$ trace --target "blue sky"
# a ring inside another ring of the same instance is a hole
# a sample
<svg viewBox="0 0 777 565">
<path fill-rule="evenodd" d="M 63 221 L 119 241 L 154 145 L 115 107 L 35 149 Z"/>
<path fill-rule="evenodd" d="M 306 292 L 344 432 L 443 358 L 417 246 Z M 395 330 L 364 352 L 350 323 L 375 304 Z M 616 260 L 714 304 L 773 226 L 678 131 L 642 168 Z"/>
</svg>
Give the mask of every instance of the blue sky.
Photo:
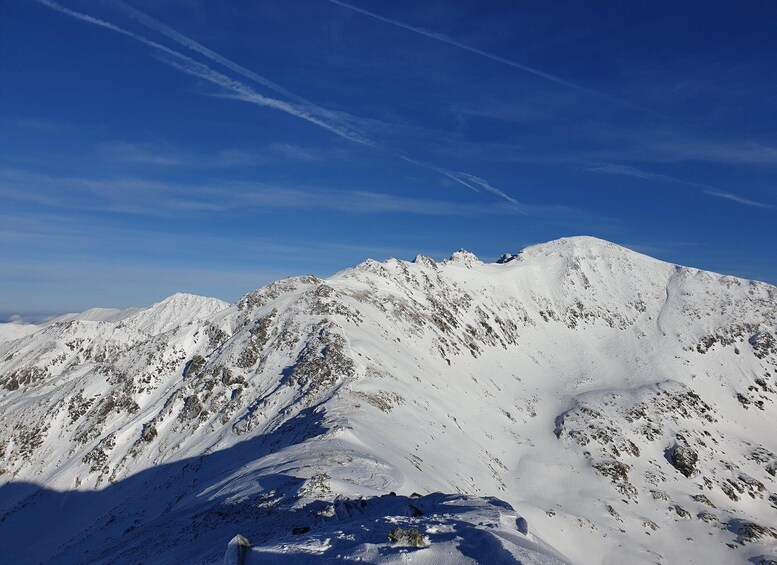
<svg viewBox="0 0 777 565">
<path fill-rule="evenodd" d="M 530 244 L 570 235 L 595 235 L 669 261 L 777 283 L 777 43 L 775 2 L 401 2 L 306 0 L 249 2 L 118 0 L 90 1 L 11 0 L 0 4 L 0 312 L 30 314 L 149 304 L 179 290 L 233 300 L 251 289 L 286 275 L 312 273 L 324 276 L 369 258 L 413 258 L 418 252 L 440 259 L 463 246 L 487 261 Z"/>
</svg>

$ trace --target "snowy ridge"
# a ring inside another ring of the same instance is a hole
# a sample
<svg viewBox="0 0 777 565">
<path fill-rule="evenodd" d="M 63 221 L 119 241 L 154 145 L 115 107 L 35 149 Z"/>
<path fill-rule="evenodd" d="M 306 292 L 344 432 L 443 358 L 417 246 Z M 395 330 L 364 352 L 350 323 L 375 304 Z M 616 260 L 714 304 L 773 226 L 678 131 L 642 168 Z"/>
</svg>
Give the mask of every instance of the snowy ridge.
<svg viewBox="0 0 777 565">
<path fill-rule="evenodd" d="M 202 320 L 230 306 L 227 302 L 214 298 L 206 297 L 183 293 L 178 293 L 146 308 L 129 308 L 125 309 L 107 308 L 94 308 L 78 313 L 70 313 L 59 316 L 47 323 L 39 324 L 5 323 L 0 324 L 0 342 L 9 341 L 35 333 L 47 326 L 74 321 L 120 323 L 119 322 L 151 335 L 159 335 L 177 327 Z"/>
<path fill-rule="evenodd" d="M 101 322 L 118 322 L 125 318 L 131 316 L 140 310 L 139 308 L 118 309 L 116 308 L 101 308 L 92 308 L 80 313 L 69 313 L 55 318 L 49 323 L 61 323 L 75 320 Z"/>
<path fill-rule="evenodd" d="M 22 323 L 11 322 L 7 323 L 0 323 L 0 342 L 9 341 L 21 338 L 36 332 L 41 328 L 37 325 L 28 323 Z"/>
<path fill-rule="evenodd" d="M 117 320 L 65 320 L 0 346 L 0 516 L 16 535 L 0 537 L 0 553 L 31 561 L 220 562 L 230 539 L 240 533 L 253 544 L 250 556 L 309 559 L 366 558 L 371 561 L 438 560 L 440 547 L 452 552 L 450 563 L 492 559 L 476 551 L 495 551 L 500 563 L 755 562 L 777 552 L 777 440 L 771 430 L 777 418 L 777 289 L 769 285 L 668 264 L 595 238 L 579 237 L 533 246 L 492 265 L 463 250 L 440 263 L 419 255 L 414 261 L 368 261 L 324 280 L 309 275 L 284 279 L 247 294 L 233 305 L 181 294 Z M 429 546 L 406 549 L 386 538 L 390 518 L 419 529 Z M 43 543 L 23 523 L 45 523 L 52 507 L 59 511 Z M 408 495 L 422 493 L 429 507 L 414 517 Z M 363 515 L 337 513 L 345 502 L 366 509 Z M 440 507 L 457 494 L 466 495 L 453 513 Z M 485 539 L 480 522 L 500 523 Z"/>
<path fill-rule="evenodd" d="M 229 303 L 217 299 L 182 293 L 177 293 L 147 308 L 134 312 L 130 315 L 122 318 L 123 324 L 152 335 L 156 335 L 164 333 L 179 326 L 187 325 L 205 319 L 214 314 L 229 307 Z"/>
<path fill-rule="evenodd" d="M 109 308 L 93 308 L 81 313 L 67 314 L 55 319 L 50 323 L 60 323 L 74 320 L 102 322 L 122 322 L 126 325 L 152 335 L 157 335 L 179 326 L 202 320 L 219 311 L 229 307 L 229 303 L 215 298 L 206 297 L 183 293 L 177 293 L 146 308 L 130 308 L 122 310 Z"/>
</svg>

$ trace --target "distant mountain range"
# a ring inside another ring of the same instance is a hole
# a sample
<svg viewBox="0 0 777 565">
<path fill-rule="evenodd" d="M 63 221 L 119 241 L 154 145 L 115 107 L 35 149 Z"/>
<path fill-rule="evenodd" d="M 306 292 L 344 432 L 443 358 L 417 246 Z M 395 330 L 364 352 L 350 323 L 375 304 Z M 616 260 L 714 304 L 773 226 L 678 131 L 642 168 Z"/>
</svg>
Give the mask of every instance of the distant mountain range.
<svg viewBox="0 0 777 565">
<path fill-rule="evenodd" d="M 180 293 L 145 309 L 93 309 L 42 325 L 0 324 L 0 561 L 11 563 L 272 563 L 340 561 L 450 563 L 776 563 L 777 552 L 777 287 L 665 263 L 598 239 L 577 236 L 533 246 L 488 265 L 463 249 L 439 264 L 431 259 L 368 261 L 323 280 L 310 275 L 283 279 L 247 294 L 234 304 Z"/>
</svg>

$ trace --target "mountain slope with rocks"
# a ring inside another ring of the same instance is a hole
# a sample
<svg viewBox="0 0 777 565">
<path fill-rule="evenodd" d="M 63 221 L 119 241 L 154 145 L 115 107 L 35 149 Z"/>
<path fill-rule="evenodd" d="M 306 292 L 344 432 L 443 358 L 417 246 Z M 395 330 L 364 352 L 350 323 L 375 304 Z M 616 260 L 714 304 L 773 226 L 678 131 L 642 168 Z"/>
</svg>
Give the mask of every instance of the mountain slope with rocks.
<svg viewBox="0 0 777 565">
<path fill-rule="evenodd" d="M 0 523 L 0 553 L 17 562 L 217 562 L 241 551 L 256 562 L 366 559 L 370 562 L 421 561 L 532 563 L 769 563 L 777 559 L 777 339 L 777 287 L 665 263 L 598 239 L 578 236 L 533 246 L 488 265 L 464 250 L 439 263 L 430 259 L 369 261 L 325 279 L 308 276 L 288 278 L 249 293 L 233 304 L 178 294 L 149 309 L 68 317 L 40 327 L 33 334 L 0 339 Z M 387 538 L 393 527 L 415 528 L 424 544 L 410 544 L 406 535 Z M 240 533 L 253 547 L 230 541 Z"/>
</svg>

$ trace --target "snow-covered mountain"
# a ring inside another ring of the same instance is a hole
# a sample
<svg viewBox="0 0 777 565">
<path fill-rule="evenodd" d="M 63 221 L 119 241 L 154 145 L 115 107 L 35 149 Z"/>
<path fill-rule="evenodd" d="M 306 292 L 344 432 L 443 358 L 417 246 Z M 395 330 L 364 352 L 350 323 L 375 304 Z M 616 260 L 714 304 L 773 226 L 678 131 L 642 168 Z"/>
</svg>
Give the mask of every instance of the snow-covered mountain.
<svg viewBox="0 0 777 565">
<path fill-rule="evenodd" d="M 774 563 L 777 551 L 777 288 L 767 284 L 671 265 L 594 238 L 578 237 L 533 246 L 488 265 L 464 250 L 439 264 L 430 259 L 369 261 L 324 280 L 309 275 L 285 279 L 249 293 L 234 304 L 179 294 L 147 309 L 70 315 L 23 336 L 0 333 L 0 554 L 12 562 L 216 562 L 245 553 L 248 562 L 339 561 L 459 563 Z"/>
</svg>

